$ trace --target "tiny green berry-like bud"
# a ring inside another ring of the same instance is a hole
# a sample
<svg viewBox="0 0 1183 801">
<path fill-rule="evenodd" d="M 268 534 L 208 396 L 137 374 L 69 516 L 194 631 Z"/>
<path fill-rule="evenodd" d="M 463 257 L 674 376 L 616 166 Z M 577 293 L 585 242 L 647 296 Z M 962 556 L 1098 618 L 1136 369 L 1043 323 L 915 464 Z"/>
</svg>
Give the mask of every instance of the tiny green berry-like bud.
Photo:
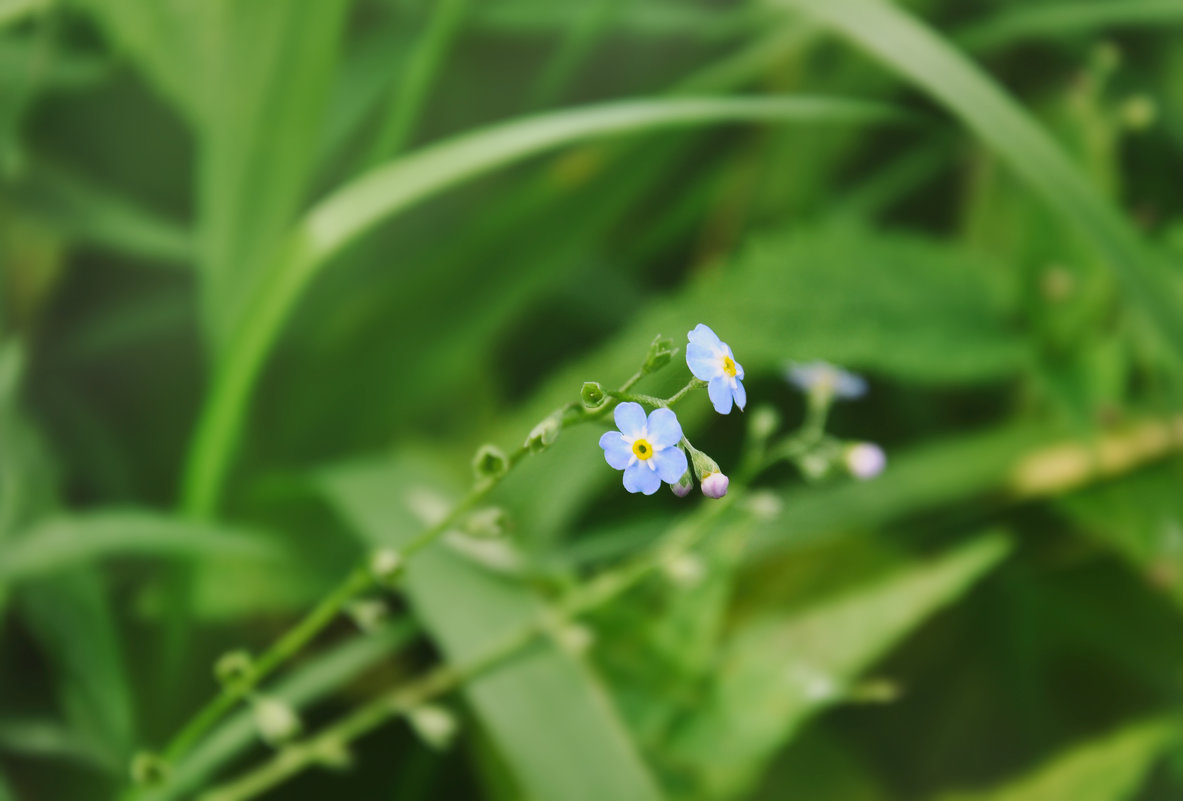
<svg viewBox="0 0 1183 801">
<path fill-rule="evenodd" d="M 241 650 L 226 652 L 215 662 L 214 673 L 221 686 L 231 688 L 248 680 L 254 672 L 254 661 L 248 652 Z"/>
<path fill-rule="evenodd" d="M 169 775 L 169 766 L 161 757 L 154 753 L 142 751 L 134 755 L 129 767 L 130 778 L 137 785 L 147 787 L 159 786 Z"/>
<path fill-rule="evenodd" d="M 691 473 L 688 469 L 677 483 L 669 485 L 671 490 L 678 498 L 683 498 L 689 495 L 694 485 Z"/>
<path fill-rule="evenodd" d="M 361 632 L 368 633 L 376 630 L 389 613 L 389 609 L 384 601 L 376 599 L 358 599 L 346 605 L 345 610 Z"/>
<path fill-rule="evenodd" d="M 670 338 L 658 334 L 651 344 L 645 361 L 642 367 L 642 373 L 649 374 L 655 372 L 667 365 L 678 352 L 678 348 L 674 347 L 674 341 Z"/>
<path fill-rule="evenodd" d="M 509 526 L 509 520 L 506 511 L 500 507 L 486 507 L 472 512 L 463 523 L 463 530 L 473 537 L 483 539 L 495 539 L 504 535 Z"/>
<path fill-rule="evenodd" d="M 400 576 L 405 565 L 403 557 L 398 551 L 384 547 L 372 553 L 369 563 L 370 573 L 377 582 L 389 586 L 394 585 Z"/>
<path fill-rule="evenodd" d="M 280 745 L 292 739 L 300 732 L 302 725 L 298 716 L 289 704 L 276 698 L 261 696 L 253 699 L 253 712 L 255 723 L 262 739 L 267 743 L 274 746 Z"/>
<path fill-rule="evenodd" d="M 509 471 L 509 461 L 505 454 L 496 446 L 486 443 L 479 448 L 473 460 L 473 467 L 478 479 L 484 480 L 499 479 Z"/>
<path fill-rule="evenodd" d="M 582 405 L 588 411 L 596 411 L 602 408 L 608 402 L 608 397 L 600 383 L 592 381 L 584 382 L 580 394 Z"/>
<path fill-rule="evenodd" d="M 459 723 L 453 713 L 444 707 L 432 704 L 424 704 L 413 709 L 407 713 L 408 721 L 425 743 L 436 750 L 443 750 L 449 747 L 454 739 L 459 729 Z"/>
<path fill-rule="evenodd" d="M 561 418 L 557 415 L 551 415 L 540 422 L 530 431 L 524 444 L 534 453 L 539 453 L 550 447 L 557 439 L 561 431 Z"/>
</svg>

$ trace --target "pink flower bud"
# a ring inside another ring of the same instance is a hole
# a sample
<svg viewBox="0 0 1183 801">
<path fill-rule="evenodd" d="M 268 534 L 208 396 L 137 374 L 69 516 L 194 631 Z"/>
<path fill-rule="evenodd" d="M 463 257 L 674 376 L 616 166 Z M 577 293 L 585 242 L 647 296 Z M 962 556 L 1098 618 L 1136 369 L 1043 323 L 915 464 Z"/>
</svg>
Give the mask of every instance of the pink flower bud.
<svg viewBox="0 0 1183 801">
<path fill-rule="evenodd" d="M 884 452 L 879 446 L 872 443 L 863 442 L 852 445 L 847 448 L 844 455 L 844 460 L 847 468 L 854 477 L 865 480 L 878 476 L 884 469 L 886 465 L 886 457 Z"/>
<path fill-rule="evenodd" d="M 721 498 L 726 495 L 729 484 L 729 478 L 720 472 L 716 471 L 711 473 L 702 479 L 701 484 L 701 488 L 704 495 L 710 498 L 717 499 Z"/>
</svg>

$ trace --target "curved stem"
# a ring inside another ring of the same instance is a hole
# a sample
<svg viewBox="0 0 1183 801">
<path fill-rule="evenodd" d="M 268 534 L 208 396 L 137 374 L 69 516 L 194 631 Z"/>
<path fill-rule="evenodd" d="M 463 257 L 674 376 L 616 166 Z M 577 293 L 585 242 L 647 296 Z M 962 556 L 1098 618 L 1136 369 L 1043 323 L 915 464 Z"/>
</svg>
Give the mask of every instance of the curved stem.
<svg viewBox="0 0 1183 801">
<path fill-rule="evenodd" d="M 166 746 L 162 754 L 166 761 L 174 761 L 187 752 L 203 734 L 281 665 L 301 650 L 355 597 L 370 585 L 372 577 L 367 563 L 356 567 L 295 626 L 286 633 L 260 657 L 249 674 L 233 684 L 228 685 L 196 714 Z M 503 474 L 482 478 L 439 520 L 425 529 L 398 552 L 405 559 L 427 547 L 453 526 L 460 517 L 488 495 L 531 450 L 524 444 L 508 455 L 508 468 Z M 569 404 L 557 409 L 562 429 L 603 417 L 614 405 L 608 404 L 594 412 L 587 412 L 581 407 Z M 637 372 L 623 384 L 622 388 L 633 387 L 643 376 L 644 372 Z"/>
</svg>

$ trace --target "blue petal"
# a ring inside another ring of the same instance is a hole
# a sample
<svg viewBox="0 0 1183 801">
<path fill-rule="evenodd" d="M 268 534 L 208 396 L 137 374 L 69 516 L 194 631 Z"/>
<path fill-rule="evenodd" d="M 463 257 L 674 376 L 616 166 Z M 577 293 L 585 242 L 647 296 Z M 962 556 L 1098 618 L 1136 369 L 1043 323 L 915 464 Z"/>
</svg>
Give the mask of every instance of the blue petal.
<svg viewBox="0 0 1183 801">
<path fill-rule="evenodd" d="M 655 471 L 649 467 L 647 462 L 638 461 L 624 470 L 623 483 L 626 490 L 631 493 L 641 492 L 646 495 L 653 495 L 661 487 L 661 480 Z"/>
<path fill-rule="evenodd" d="M 633 402 L 624 402 L 615 407 L 614 416 L 617 426 L 624 435 L 631 440 L 641 436 L 644 431 L 646 420 L 646 415 L 640 404 Z"/>
<path fill-rule="evenodd" d="M 732 394 L 736 405 L 737 405 L 742 412 L 746 404 L 746 391 L 741 381 L 737 380 L 735 386 L 732 390 Z"/>
<path fill-rule="evenodd" d="M 866 393 L 867 387 L 866 380 L 860 376 L 844 371 L 840 371 L 836 384 L 836 393 L 839 397 L 852 399 L 861 397 Z"/>
<path fill-rule="evenodd" d="M 655 452 L 652 459 L 656 466 L 656 473 L 662 481 L 671 484 L 676 484 L 687 471 L 688 465 L 686 454 L 678 447 L 669 447 Z"/>
<path fill-rule="evenodd" d="M 695 376 L 701 380 L 709 381 L 716 376 L 722 374 L 722 367 L 721 362 L 716 351 L 701 345 L 689 344 L 686 351 L 686 359 L 688 367 Z"/>
<path fill-rule="evenodd" d="M 611 467 L 618 470 L 623 470 L 633 456 L 630 444 L 620 432 L 610 431 L 603 434 L 598 443 L 603 450 L 606 460 Z"/>
<path fill-rule="evenodd" d="M 692 331 L 688 332 L 688 341 L 692 344 L 702 345 L 711 349 L 718 349 L 722 344 L 719 338 L 712 329 L 705 325 L 700 323 Z"/>
<path fill-rule="evenodd" d="M 683 434 L 682 429 L 675 413 L 667 408 L 659 408 L 649 415 L 647 425 L 648 437 L 655 450 L 666 448 L 675 445 L 681 441 Z"/>
<path fill-rule="evenodd" d="M 725 376 L 719 375 L 709 381 L 708 388 L 708 395 L 717 412 L 721 414 L 728 414 L 731 410 L 733 401 L 730 383 Z"/>
</svg>

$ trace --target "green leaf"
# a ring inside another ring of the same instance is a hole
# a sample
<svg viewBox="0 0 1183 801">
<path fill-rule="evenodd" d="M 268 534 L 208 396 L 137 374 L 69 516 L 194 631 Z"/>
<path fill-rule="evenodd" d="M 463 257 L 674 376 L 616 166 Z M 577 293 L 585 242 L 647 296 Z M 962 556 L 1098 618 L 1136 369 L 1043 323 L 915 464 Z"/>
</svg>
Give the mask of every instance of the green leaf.
<svg viewBox="0 0 1183 801">
<path fill-rule="evenodd" d="M 1087 2 L 1020 4 L 1005 9 L 983 22 L 971 25 L 956 36 L 957 41 L 966 48 L 984 50 L 1036 38 L 1061 38 L 1074 33 L 1108 32 L 1115 28 L 1136 27 L 1151 27 L 1161 29 L 1165 26 L 1183 24 L 1183 6 L 1175 0 L 1124 0 L 1120 3 L 1091 0 Z"/>
<path fill-rule="evenodd" d="M 418 626 L 411 621 L 401 620 L 343 642 L 297 666 L 268 689 L 268 695 L 286 702 L 298 711 L 307 708 L 387 660 L 418 633 Z M 259 742 L 257 723 L 251 710 L 247 707 L 229 717 L 209 734 L 173 768 L 167 787 L 161 791 L 149 793 L 144 801 L 186 797 L 229 762 Z"/>
<path fill-rule="evenodd" d="M 1162 721 L 1144 721 L 1077 745 L 1064 751 L 1031 772 L 992 790 L 952 793 L 940 796 L 940 801 L 1047 801 L 1051 799 L 1071 799 L 1075 801 L 1129 801 L 1137 796 L 1148 772 L 1165 748 L 1178 739 L 1177 725 Z"/>
<path fill-rule="evenodd" d="M 71 729 L 87 747 L 87 751 L 100 755 L 105 765 L 113 772 L 121 772 L 129 759 L 135 736 L 132 694 L 121 651 L 115 621 L 102 584 L 93 572 L 77 568 L 58 577 L 22 587 L 16 595 L 14 605 L 41 646 L 50 665 L 60 701 Z"/>
<path fill-rule="evenodd" d="M 253 311 L 252 302 L 267 265 L 273 260 L 304 199 L 321 138 L 321 122 L 337 60 L 342 28 L 350 0 L 323 0 L 310 5 L 283 0 L 257 0 L 247 3 L 219 0 L 209 35 L 213 44 L 200 66 L 208 80 L 198 131 L 200 154 L 197 191 L 201 228 L 203 311 L 209 338 L 220 348 Z"/>
<path fill-rule="evenodd" d="M 1127 220 L 1093 187 L 1052 138 L 996 82 L 932 30 L 892 3 L 879 0 L 778 0 L 782 4 L 822 21 L 942 103 L 1019 175 L 1086 242 L 1090 243 L 1115 275 L 1131 301 L 1141 308 L 1176 354 L 1183 352 L 1183 326 L 1175 308 L 1178 293 L 1164 281 L 1160 266 Z"/>
<path fill-rule="evenodd" d="M 280 561 L 286 552 L 277 541 L 264 539 L 257 534 L 231 528 L 221 524 L 201 523 L 143 510 L 107 510 L 80 515 L 52 517 L 39 522 L 30 529 L 0 544 L 0 583 L 13 583 L 37 578 L 97 559 L 145 555 L 195 559 L 211 557 L 261 561 Z"/>
<path fill-rule="evenodd" d="M 616 102 L 534 116 L 491 126 L 419 150 L 364 175 L 329 196 L 306 214 L 286 259 L 273 262 L 266 278 L 245 306 L 253 311 L 222 363 L 201 418 L 187 468 L 185 487 L 186 508 L 195 513 L 206 513 L 215 505 L 256 377 L 296 302 L 333 255 L 378 223 L 450 187 L 521 159 L 576 141 L 667 127 L 742 122 L 868 123 L 902 119 L 898 111 L 881 105 L 813 97 L 781 98 L 689 98 Z"/>
<path fill-rule="evenodd" d="M 518 779 L 525 797 L 555 801 L 601 801 L 605 799 L 653 800 L 661 796 L 622 725 L 587 668 L 548 639 L 527 652 L 465 686 L 466 695 L 499 752 Z M 444 547 L 437 546 L 418 553 L 406 577 L 407 594 L 415 610 L 452 665 L 464 663 L 541 616 L 546 608 L 528 587 L 491 573 Z M 410 510 L 430 513 L 451 498 L 425 459 L 409 457 L 403 460 L 335 470 L 322 478 L 326 495 L 364 540 L 374 545 L 398 546 L 410 540 L 421 526 Z"/>
<path fill-rule="evenodd" d="M 1176 459 L 1057 499 L 1056 506 L 1082 531 L 1116 551 L 1151 581 L 1167 590 L 1178 603 L 1183 603 L 1183 498 L 1179 492 L 1181 464 Z"/>
<path fill-rule="evenodd" d="M 120 252 L 170 265 L 191 265 L 196 254 L 191 233 L 178 223 L 161 217 L 104 187 L 94 185 L 80 177 L 58 169 L 42 167 L 36 170 L 32 190 L 21 200 L 49 225 L 71 238 L 111 248 Z"/>
<path fill-rule="evenodd" d="M 770 612 L 743 624 L 724 648 L 709 689 L 689 721 L 674 734 L 667 757 L 686 773 L 691 774 L 707 798 L 735 798 L 749 790 L 772 755 L 797 732 L 809 716 L 841 699 L 859 674 L 935 611 L 955 600 L 1006 556 L 1010 548 L 1007 538 L 999 534 L 986 534 L 934 559 L 908 564 L 883 577 L 833 597 L 824 598 L 784 617 Z"/>
</svg>

